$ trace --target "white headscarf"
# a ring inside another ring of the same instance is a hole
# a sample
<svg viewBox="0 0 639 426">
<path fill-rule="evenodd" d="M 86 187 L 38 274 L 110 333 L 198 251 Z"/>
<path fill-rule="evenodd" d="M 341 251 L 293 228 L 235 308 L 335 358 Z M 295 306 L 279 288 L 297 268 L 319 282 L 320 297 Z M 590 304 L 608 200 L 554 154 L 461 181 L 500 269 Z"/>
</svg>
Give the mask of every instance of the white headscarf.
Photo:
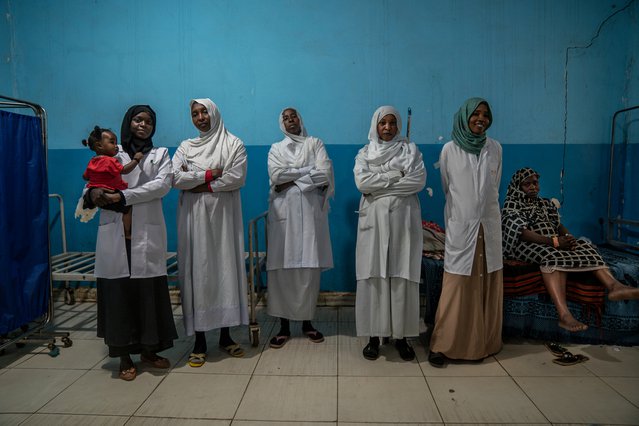
<svg viewBox="0 0 639 426">
<path fill-rule="evenodd" d="M 401 148 L 403 143 L 408 143 L 408 138 L 401 136 L 402 124 L 401 117 L 398 111 L 393 106 L 380 106 L 374 113 L 371 120 L 371 124 L 368 137 L 369 141 L 367 153 L 367 161 L 376 165 L 384 164 L 397 155 Z M 394 138 L 390 141 L 384 141 L 379 138 L 377 127 L 378 123 L 388 114 L 392 115 L 396 118 L 398 131 Z"/>
<path fill-rule="evenodd" d="M 290 107 L 286 107 L 279 113 L 279 127 L 286 137 L 283 145 L 287 146 L 291 143 L 295 144 L 295 150 L 283 149 L 273 152 L 271 159 L 278 162 L 277 166 L 299 168 L 310 165 L 310 155 L 319 139 L 309 136 L 304 125 L 302 115 L 294 108 Z M 325 197 L 324 205 L 326 201 L 334 195 L 334 174 L 331 159 L 315 159 L 314 169 L 325 173 L 329 182 Z M 301 131 L 299 135 L 292 134 L 287 131 L 283 119 L 283 113 L 287 110 L 291 110 L 295 111 L 299 120 Z"/>
<path fill-rule="evenodd" d="M 237 138 L 226 130 L 218 108 L 214 102 L 207 98 L 201 99 L 193 99 L 190 103 L 190 109 L 195 102 L 205 106 L 210 118 L 211 127 L 209 131 L 200 133 L 199 137 L 191 139 L 187 139 L 184 148 L 184 156 L 189 164 L 203 170 L 218 168 L 223 168 L 224 164 L 221 164 L 220 151 L 216 153 L 216 149 L 220 143 L 223 145 Z"/>
<path fill-rule="evenodd" d="M 308 165 L 309 159 L 309 153 L 313 147 L 311 143 L 304 143 L 313 137 L 309 137 L 305 128 L 302 117 L 296 109 L 289 107 L 282 109 L 279 115 L 279 125 L 280 129 L 284 134 L 288 140 L 284 139 L 284 145 L 289 145 L 292 141 L 294 144 L 291 150 L 285 149 L 279 153 L 286 157 L 282 159 L 288 166 L 298 168 Z M 299 120 L 301 131 L 299 135 L 292 134 L 287 131 L 283 119 L 283 115 L 285 110 L 291 110 L 295 111 Z"/>
</svg>

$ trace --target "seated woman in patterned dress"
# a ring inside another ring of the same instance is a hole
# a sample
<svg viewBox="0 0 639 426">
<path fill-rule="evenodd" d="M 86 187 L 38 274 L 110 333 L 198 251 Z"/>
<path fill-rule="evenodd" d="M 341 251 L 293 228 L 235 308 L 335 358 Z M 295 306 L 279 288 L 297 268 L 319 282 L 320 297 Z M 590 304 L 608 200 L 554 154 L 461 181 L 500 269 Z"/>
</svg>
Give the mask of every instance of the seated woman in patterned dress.
<svg viewBox="0 0 639 426">
<path fill-rule="evenodd" d="M 543 281 L 559 315 L 559 326 L 571 332 L 585 331 L 589 327 L 575 319 L 569 311 L 566 301 L 566 284 L 568 272 L 592 271 L 593 275 L 608 289 L 608 299 L 615 301 L 639 298 L 639 289 L 624 285 L 615 279 L 595 247 L 584 240 L 577 239 L 571 235 L 564 225 L 560 223 L 557 208 L 549 199 L 539 198 L 539 174 L 530 168 L 523 168 L 515 172 L 510 182 L 502 211 L 503 245 L 505 257 L 540 265 Z"/>
</svg>

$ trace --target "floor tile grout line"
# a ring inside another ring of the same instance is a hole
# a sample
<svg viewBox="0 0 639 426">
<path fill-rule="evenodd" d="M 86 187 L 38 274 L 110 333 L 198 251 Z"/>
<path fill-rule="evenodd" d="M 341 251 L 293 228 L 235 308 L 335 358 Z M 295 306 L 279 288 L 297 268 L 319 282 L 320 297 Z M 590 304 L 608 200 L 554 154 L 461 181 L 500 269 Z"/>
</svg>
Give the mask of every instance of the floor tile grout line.
<svg viewBox="0 0 639 426">
<path fill-rule="evenodd" d="M 166 380 L 173 370 L 173 366 L 171 366 L 161 378 L 158 382 L 144 399 L 138 406 L 130 415 L 132 417 L 136 415 L 136 414 L 141 408 L 151 397 L 161 384 Z"/>
<path fill-rule="evenodd" d="M 553 423 L 544 412 L 535 402 L 532 397 L 527 393 L 516 379 L 516 376 L 513 376 L 507 371 L 509 374 L 508 376 L 511 380 L 521 391 L 530 402 L 538 411 L 548 423 L 552 425 Z"/>
<path fill-rule="evenodd" d="M 597 379 L 608 387 L 615 393 L 625 400 L 631 405 L 639 409 L 639 405 L 636 404 L 631 401 L 625 396 L 622 394 L 614 387 L 605 380 L 603 378 L 608 376 L 604 376 L 594 375 Z"/>
<path fill-rule="evenodd" d="M 237 415 L 240 407 L 248 391 L 249 386 L 250 386 L 254 376 L 255 376 L 255 372 L 258 366 L 263 354 L 266 347 L 266 342 L 264 342 L 261 347 L 259 352 L 259 356 L 255 364 L 242 394 L 240 397 L 229 424 L 231 424 L 234 422 Z M 269 333 L 270 336 L 270 330 Z M 259 342 L 258 345 L 259 348 Z"/>
<path fill-rule="evenodd" d="M 33 414 L 41 414 L 38 412 L 44 408 L 44 407 L 50 403 L 82 378 L 88 374 L 90 370 L 84 370 L 84 373 L 79 375 L 75 380 L 71 381 L 68 385 L 63 388 L 51 398 L 46 401 L 46 402 L 33 412 Z M 64 369 L 58 369 L 54 371 L 62 371 L 66 369 Z M 44 414 L 50 414 L 48 413 L 41 413 Z M 78 371 L 76 370 L 71 370 L 74 371 Z"/>
<path fill-rule="evenodd" d="M 428 384 L 428 380 L 424 375 L 424 381 L 427 387 L 434 404 L 437 410 L 438 415 L 441 420 L 442 424 L 446 424 L 444 417 L 440 408 L 438 404 L 432 389 L 429 383 Z"/>
</svg>

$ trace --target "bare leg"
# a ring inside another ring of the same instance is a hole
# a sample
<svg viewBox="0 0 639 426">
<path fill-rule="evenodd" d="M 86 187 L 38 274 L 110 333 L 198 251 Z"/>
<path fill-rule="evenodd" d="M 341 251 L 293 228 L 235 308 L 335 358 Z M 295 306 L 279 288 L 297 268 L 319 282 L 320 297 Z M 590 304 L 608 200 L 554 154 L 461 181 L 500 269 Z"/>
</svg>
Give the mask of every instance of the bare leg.
<svg viewBox="0 0 639 426">
<path fill-rule="evenodd" d="M 597 278 L 608 290 L 608 299 L 612 301 L 616 301 L 634 299 L 639 299 L 639 288 L 630 287 L 623 284 L 616 280 L 607 267 L 603 269 L 596 270 L 592 272 Z"/>
<path fill-rule="evenodd" d="M 127 213 L 123 213 L 122 222 L 123 222 L 124 232 L 125 238 L 130 239 L 131 239 L 132 216 L 132 209 L 128 209 L 130 210 Z"/>
<path fill-rule="evenodd" d="M 576 320 L 572 315 L 567 305 L 566 298 L 566 290 L 567 272 L 556 271 L 552 273 L 542 273 L 542 277 L 547 290 L 558 312 L 559 320 L 558 325 L 563 328 L 571 332 L 585 331 L 588 327 L 587 325 Z"/>
</svg>

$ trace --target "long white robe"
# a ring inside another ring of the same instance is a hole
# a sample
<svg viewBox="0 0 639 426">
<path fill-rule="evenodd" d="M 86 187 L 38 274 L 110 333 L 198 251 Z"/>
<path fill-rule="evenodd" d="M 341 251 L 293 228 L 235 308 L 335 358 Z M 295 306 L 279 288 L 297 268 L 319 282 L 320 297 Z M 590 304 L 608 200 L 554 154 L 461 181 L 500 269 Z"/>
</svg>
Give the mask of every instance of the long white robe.
<svg viewBox="0 0 639 426">
<path fill-rule="evenodd" d="M 332 170 L 316 170 L 315 163 L 329 160 L 322 141 L 316 138 L 308 138 L 304 144 L 308 144 L 309 153 L 306 162 L 299 167 L 287 166 L 276 159 L 284 157 L 278 151 L 289 149 L 289 145 L 296 144 L 287 138 L 271 147 L 268 159 L 268 166 L 271 189 L 268 218 L 268 245 L 267 270 L 298 268 L 319 268 L 325 270 L 333 267 L 333 261 L 328 222 L 328 205 L 325 200 Z M 292 181 L 295 185 L 276 193 L 273 186 Z"/>
<path fill-rule="evenodd" d="M 333 268 L 333 262 L 328 221 L 328 197 L 333 191 L 333 175 L 332 164 L 321 140 L 313 137 L 297 137 L 298 142 L 287 136 L 283 141 L 273 144 L 269 152 L 268 166 L 271 189 L 268 218 L 268 250 L 267 259 L 268 281 L 268 314 L 275 316 L 295 320 L 313 320 L 320 287 L 320 271 Z M 294 185 L 280 192 L 275 192 L 274 186 L 293 181 Z"/>
<path fill-rule="evenodd" d="M 356 255 L 356 279 L 360 280 L 376 277 L 386 278 L 399 277 L 414 282 L 419 282 L 420 277 L 423 240 L 421 229 L 421 209 L 417 193 L 425 187 L 426 174 L 421 153 L 414 143 L 404 143 L 401 149 L 406 168 L 405 177 L 389 177 L 402 162 L 394 160 L 382 166 L 374 166 L 365 160 L 367 146 L 361 149 L 357 157 L 354 171 L 357 188 L 363 193 L 360 201 Z"/>
<path fill-rule="evenodd" d="M 369 134 L 370 143 L 361 149 L 356 158 L 354 172 L 357 188 L 362 194 L 360 202 L 356 255 L 356 274 L 358 291 L 356 297 L 356 327 L 358 336 L 390 336 L 397 338 L 417 335 L 419 319 L 419 284 L 423 241 L 421 229 L 421 210 L 417 193 L 425 187 L 426 173 L 421 153 L 415 144 L 398 135 L 390 142 L 380 141 L 377 135 L 376 122 L 389 113 L 394 114 L 398 122 L 398 134 L 401 129 L 400 115 L 393 108 L 383 107 L 378 109 L 373 117 Z"/>
<path fill-rule="evenodd" d="M 181 190 L 178 207 L 178 265 L 184 322 L 187 335 L 192 335 L 196 331 L 203 331 L 248 323 L 247 283 L 244 256 L 244 242 L 240 190 L 245 182 L 247 163 L 246 150 L 241 140 L 229 134 L 227 138 L 220 140 L 210 154 L 208 169 L 223 169 L 223 175 L 209 184 L 213 192 L 193 193 L 187 191 L 205 182 L 205 170 L 200 166 L 194 166 L 188 159 L 191 145 L 187 139 L 179 146 L 173 158 L 174 187 Z"/>
</svg>

